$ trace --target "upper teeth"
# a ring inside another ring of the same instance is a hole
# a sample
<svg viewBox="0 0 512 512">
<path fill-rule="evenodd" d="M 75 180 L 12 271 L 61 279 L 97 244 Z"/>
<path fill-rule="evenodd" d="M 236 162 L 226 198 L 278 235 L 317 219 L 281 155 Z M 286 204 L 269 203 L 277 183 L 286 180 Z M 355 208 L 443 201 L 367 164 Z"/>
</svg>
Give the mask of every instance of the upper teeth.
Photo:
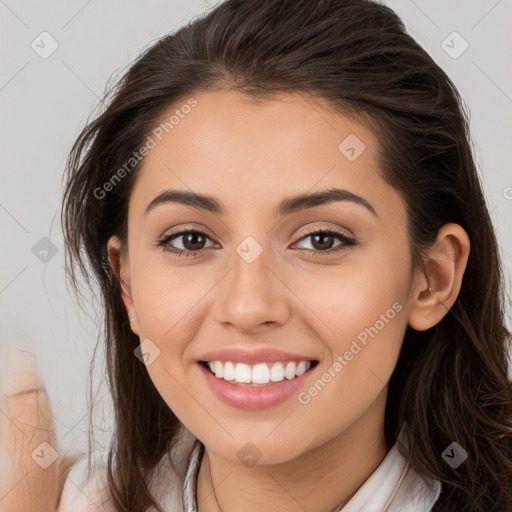
<svg viewBox="0 0 512 512">
<path fill-rule="evenodd" d="M 305 373 L 311 367 L 311 361 L 301 361 L 298 363 L 292 362 L 288 362 L 283 365 L 281 362 L 269 363 L 259 363 L 253 366 L 243 363 L 239 363 L 216 361 L 209 361 L 208 364 L 215 376 L 229 381 L 233 380 L 240 383 L 247 383 L 264 384 L 270 381 L 275 382 L 283 381 L 285 377 L 290 380 Z"/>
</svg>

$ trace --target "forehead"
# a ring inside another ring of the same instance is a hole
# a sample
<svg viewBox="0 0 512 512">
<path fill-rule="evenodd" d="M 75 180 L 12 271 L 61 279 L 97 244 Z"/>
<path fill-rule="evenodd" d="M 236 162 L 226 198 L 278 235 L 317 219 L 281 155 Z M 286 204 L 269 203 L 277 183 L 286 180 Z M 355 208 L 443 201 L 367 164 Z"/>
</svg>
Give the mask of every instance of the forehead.
<svg viewBox="0 0 512 512">
<path fill-rule="evenodd" d="M 339 187 L 372 200 L 372 204 L 395 202 L 398 196 L 379 176 L 377 159 L 378 143 L 374 134 L 362 124 L 329 109 L 326 103 L 294 94 L 281 94 L 270 100 L 255 101 L 239 91 L 201 92 L 192 96 L 197 103 L 194 107 L 181 110 L 187 99 L 174 103 L 155 125 L 160 138 L 153 136 L 156 145 L 145 158 L 130 199 L 130 210 L 136 210 L 141 214 L 149 202 L 164 189 L 186 190 L 223 198 L 224 205 L 241 208 L 245 205 L 270 201 L 275 204 L 285 196 Z"/>
</svg>

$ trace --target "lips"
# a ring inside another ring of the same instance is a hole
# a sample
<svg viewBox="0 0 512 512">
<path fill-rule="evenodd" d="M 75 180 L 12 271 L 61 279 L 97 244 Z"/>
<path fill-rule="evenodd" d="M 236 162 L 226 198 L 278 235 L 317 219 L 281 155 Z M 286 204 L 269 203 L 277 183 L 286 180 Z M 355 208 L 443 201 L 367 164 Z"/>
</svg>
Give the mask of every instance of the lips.
<svg viewBox="0 0 512 512">
<path fill-rule="evenodd" d="M 199 362 L 220 361 L 224 361 L 239 362 L 248 364 L 252 364 L 268 362 L 293 361 L 318 361 L 318 359 L 309 355 L 295 353 L 267 347 L 258 349 L 250 350 L 237 347 L 229 347 L 227 348 L 209 352 L 201 356 L 198 360 Z"/>
<path fill-rule="evenodd" d="M 270 382 L 264 385 L 256 386 L 248 384 L 235 384 L 231 381 L 227 381 L 221 378 L 216 377 L 204 363 L 197 361 L 196 367 L 207 387 L 214 396 L 226 405 L 237 409 L 248 410 L 261 410 L 273 407 L 288 401 L 298 394 L 311 380 L 318 371 L 317 369 L 318 365 L 313 365 L 303 374 L 291 380 L 285 379 L 279 382 Z M 280 357 L 284 354 L 280 351 Z"/>
</svg>

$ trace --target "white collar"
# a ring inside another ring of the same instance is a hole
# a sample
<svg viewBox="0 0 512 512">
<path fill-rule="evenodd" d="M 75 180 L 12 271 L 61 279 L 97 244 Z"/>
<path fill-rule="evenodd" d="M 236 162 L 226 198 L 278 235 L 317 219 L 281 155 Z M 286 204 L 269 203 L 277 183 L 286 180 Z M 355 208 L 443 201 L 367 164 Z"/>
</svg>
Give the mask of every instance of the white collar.
<svg viewBox="0 0 512 512">
<path fill-rule="evenodd" d="M 415 472 L 406 459 L 398 451 L 397 443 L 395 443 L 378 466 L 341 510 L 345 512 L 429 512 L 441 493 L 441 482 L 424 479 Z M 184 512 L 197 512 L 196 493 L 197 476 L 205 446 L 196 438 L 188 460 L 185 477 L 183 484 L 183 496 Z M 404 436 L 405 424 L 399 433 L 399 439 Z"/>
<path fill-rule="evenodd" d="M 378 466 L 340 512 L 430 512 L 441 492 L 441 485 L 439 481 L 428 481 L 419 476 L 400 453 L 395 443 Z M 151 491 L 167 512 L 194 512 L 195 485 L 200 464 L 199 454 L 202 445 L 184 425 L 180 424 L 179 434 L 171 450 L 159 463 L 153 479 L 150 484 Z M 106 461 L 99 465 L 95 464 L 91 475 L 87 475 L 87 458 L 82 458 L 70 471 L 63 490 L 59 511 L 68 512 L 85 510 L 90 502 L 104 503 L 105 510 L 114 511 L 113 505 L 107 506 Z M 399 435 L 403 435 L 403 427 Z"/>
<path fill-rule="evenodd" d="M 432 481 L 421 477 L 401 454 L 398 449 L 398 440 L 405 436 L 406 425 L 404 423 L 398 437 L 397 442 L 393 445 L 379 465 L 362 485 L 341 512 L 429 512 L 441 493 L 441 484 L 438 480 Z"/>
</svg>

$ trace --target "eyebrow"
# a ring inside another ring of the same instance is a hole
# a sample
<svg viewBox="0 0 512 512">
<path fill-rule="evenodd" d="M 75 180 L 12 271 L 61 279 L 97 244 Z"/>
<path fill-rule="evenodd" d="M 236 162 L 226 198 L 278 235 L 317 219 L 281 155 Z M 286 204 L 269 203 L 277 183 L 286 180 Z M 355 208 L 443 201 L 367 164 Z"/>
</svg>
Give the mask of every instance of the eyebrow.
<svg viewBox="0 0 512 512">
<path fill-rule="evenodd" d="M 302 194 L 285 198 L 273 211 L 273 215 L 281 217 L 286 215 L 318 206 L 340 201 L 349 201 L 364 207 L 377 217 L 379 217 L 372 205 L 365 199 L 345 189 L 334 188 L 310 194 Z M 197 209 L 220 215 L 226 214 L 226 207 L 219 201 L 211 196 L 183 190 L 175 190 L 165 189 L 150 202 L 145 211 L 145 216 L 159 205 L 167 203 L 176 203 L 193 207 Z"/>
</svg>

